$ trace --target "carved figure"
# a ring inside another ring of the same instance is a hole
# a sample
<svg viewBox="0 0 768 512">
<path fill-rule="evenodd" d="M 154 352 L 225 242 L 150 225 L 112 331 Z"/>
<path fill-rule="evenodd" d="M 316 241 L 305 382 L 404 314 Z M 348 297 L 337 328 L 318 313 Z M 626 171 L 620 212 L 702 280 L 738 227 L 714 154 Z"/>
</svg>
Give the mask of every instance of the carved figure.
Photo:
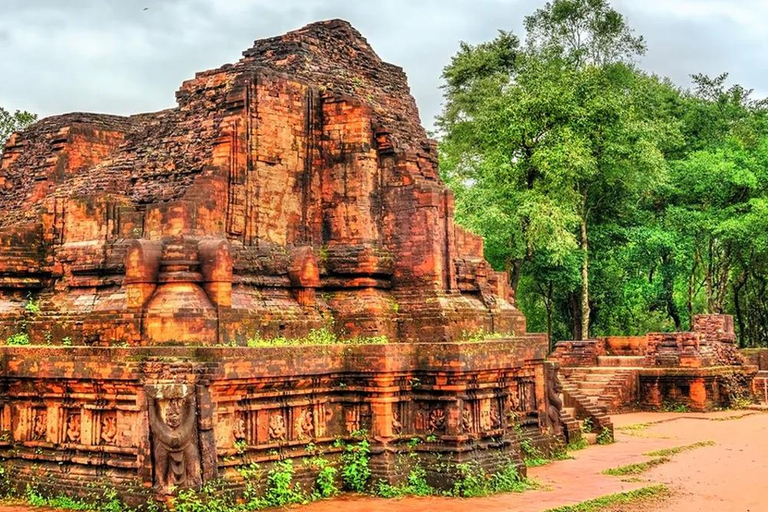
<svg viewBox="0 0 768 512">
<path fill-rule="evenodd" d="M 431 411 L 429 418 L 429 431 L 440 431 L 444 430 L 445 426 L 445 412 L 440 408 L 436 408 Z"/>
<path fill-rule="evenodd" d="M 470 405 L 466 404 L 462 411 L 462 427 L 464 432 L 472 432 L 472 426 L 473 420 Z"/>
<path fill-rule="evenodd" d="M 270 440 L 284 440 L 286 435 L 285 421 L 282 415 L 278 413 L 271 415 L 269 423 L 269 436 Z"/>
<path fill-rule="evenodd" d="M 235 422 L 233 430 L 233 434 L 236 441 L 246 441 L 246 429 L 244 416 L 241 414 L 236 414 Z"/>
<path fill-rule="evenodd" d="M 392 430 L 395 435 L 398 435 L 402 433 L 403 427 L 403 426 L 399 419 L 397 412 L 393 412 L 392 425 Z"/>
<path fill-rule="evenodd" d="M 34 417 L 33 424 L 32 436 L 34 440 L 45 440 L 47 432 L 47 411 L 44 409 L 36 409 Z"/>
<path fill-rule="evenodd" d="M 102 417 L 101 423 L 101 444 L 113 444 L 115 438 L 117 433 L 117 426 L 116 417 L 112 414 L 107 414 Z"/>
<path fill-rule="evenodd" d="M 196 415 L 194 400 L 192 394 L 182 398 L 174 398 L 170 400 L 163 419 L 157 399 L 149 395 L 149 418 L 152 435 L 155 473 L 155 485 L 167 492 L 174 488 L 183 487 L 199 487 L 202 483 L 199 452 L 197 440 Z"/>
<path fill-rule="evenodd" d="M 80 441 L 81 433 L 81 419 L 80 414 L 76 414 L 70 413 L 67 418 L 66 440 L 73 443 L 77 443 Z"/>
<path fill-rule="evenodd" d="M 560 394 L 562 391 L 562 385 L 559 380 L 557 372 L 557 368 L 551 365 L 545 366 L 547 376 L 546 380 L 547 390 L 547 414 L 552 432 L 559 435 L 562 431 L 562 425 L 561 416 L 563 404 Z"/>
<path fill-rule="evenodd" d="M 297 430 L 300 437 L 314 437 L 314 418 L 311 409 L 304 409 L 300 415 L 298 422 L 298 426 Z"/>
</svg>

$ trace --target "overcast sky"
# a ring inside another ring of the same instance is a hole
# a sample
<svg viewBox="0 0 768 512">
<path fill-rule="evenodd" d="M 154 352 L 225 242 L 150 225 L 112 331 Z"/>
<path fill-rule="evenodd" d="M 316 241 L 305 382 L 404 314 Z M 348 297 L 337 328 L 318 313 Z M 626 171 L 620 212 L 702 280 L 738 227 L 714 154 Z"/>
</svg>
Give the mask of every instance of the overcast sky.
<svg viewBox="0 0 768 512">
<path fill-rule="evenodd" d="M 238 60 L 242 51 L 251 46 L 254 39 L 277 35 L 319 19 L 346 18 L 364 35 L 383 59 L 405 68 L 425 125 L 429 127 L 441 106 L 440 73 L 462 40 L 475 44 L 493 38 L 499 28 L 521 33 L 523 17 L 544 4 L 544 0 L 339 0 L 1 0 L 0 27 L 0 105 L 8 110 L 28 110 L 44 116 L 74 111 L 87 111 L 126 114 L 159 110 L 175 104 L 174 93 L 181 83 L 198 72 Z M 731 80 L 756 90 L 756 96 L 768 95 L 768 0 L 614 0 L 613 5 L 626 15 L 633 29 L 647 39 L 649 52 L 640 62 L 642 68 L 672 78 L 677 84 L 688 86 L 690 73 L 730 73 Z"/>
</svg>

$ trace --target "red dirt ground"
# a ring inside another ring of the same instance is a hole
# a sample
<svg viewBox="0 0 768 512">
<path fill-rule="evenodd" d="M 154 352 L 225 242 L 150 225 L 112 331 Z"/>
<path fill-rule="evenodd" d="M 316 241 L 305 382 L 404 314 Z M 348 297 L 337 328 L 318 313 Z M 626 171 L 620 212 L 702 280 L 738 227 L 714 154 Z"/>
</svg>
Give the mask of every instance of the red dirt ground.
<svg viewBox="0 0 768 512">
<path fill-rule="evenodd" d="M 637 413 L 613 416 L 615 427 L 654 422 L 649 427 L 639 430 L 617 430 L 617 442 L 608 446 L 595 446 L 573 453 L 574 459 L 555 462 L 546 466 L 529 469 L 529 476 L 541 484 L 539 489 L 519 494 L 503 494 L 484 498 L 462 499 L 438 498 L 407 498 L 396 500 L 351 496 L 319 502 L 296 508 L 301 512 L 436 512 L 493 512 L 498 511 L 537 512 L 564 505 L 577 503 L 610 494 L 661 483 L 666 484 L 674 494 L 668 500 L 612 509 L 618 511 L 660 512 L 664 511 L 687 512 L 713 511 L 724 512 L 768 512 L 768 501 L 764 500 L 765 476 L 768 472 L 768 415 L 752 411 L 730 411 L 709 414 Z M 603 475 L 602 470 L 650 459 L 642 454 L 654 450 L 691 444 L 700 441 L 714 441 L 716 445 L 704 447 L 674 455 L 670 462 L 657 466 L 633 479 Z M 14 506 L 0 506 L 0 512 L 40 512 L 44 510 Z"/>
</svg>

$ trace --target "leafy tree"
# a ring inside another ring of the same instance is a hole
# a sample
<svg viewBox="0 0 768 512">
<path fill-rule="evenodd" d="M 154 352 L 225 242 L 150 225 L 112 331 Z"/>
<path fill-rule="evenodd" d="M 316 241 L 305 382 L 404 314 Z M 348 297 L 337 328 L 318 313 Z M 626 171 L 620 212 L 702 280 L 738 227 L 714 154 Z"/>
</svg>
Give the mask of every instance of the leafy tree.
<svg viewBox="0 0 768 512">
<path fill-rule="evenodd" d="M 13 114 L 0 107 L 0 148 L 3 146 L 12 133 L 22 130 L 29 126 L 37 120 L 37 116 L 28 112 L 16 110 Z"/>
</svg>

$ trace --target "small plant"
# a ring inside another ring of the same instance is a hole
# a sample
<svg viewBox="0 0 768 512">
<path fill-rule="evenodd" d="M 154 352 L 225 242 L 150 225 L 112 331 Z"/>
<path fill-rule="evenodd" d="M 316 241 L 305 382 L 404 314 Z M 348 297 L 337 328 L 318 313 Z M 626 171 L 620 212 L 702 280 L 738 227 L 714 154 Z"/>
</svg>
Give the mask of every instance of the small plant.
<svg viewBox="0 0 768 512">
<path fill-rule="evenodd" d="M 597 444 L 601 445 L 605 445 L 612 444 L 614 441 L 613 432 L 608 428 L 604 426 L 602 430 L 597 436 Z"/>
<path fill-rule="evenodd" d="M 577 441 L 573 441 L 569 443 L 566 447 L 566 451 L 570 452 L 571 451 L 577 451 L 585 449 L 588 447 L 588 442 L 584 437 L 580 437 Z"/>
<path fill-rule="evenodd" d="M 6 339 L 6 345 L 18 346 L 25 345 L 30 345 L 30 341 L 29 336 L 26 332 L 18 332 L 13 334 Z"/>
<path fill-rule="evenodd" d="M 665 412 L 684 413 L 690 412 L 687 405 L 683 403 L 673 402 L 664 402 L 661 409 Z"/>
<path fill-rule="evenodd" d="M 247 449 L 248 446 L 246 441 L 244 440 L 236 440 L 234 443 L 234 447 L 237 451 L 238 454 L 242 455 L 246 453 Z"/>
<path fill-rule="evenodd" d="M 426 480 L 426 471 L 420 465 L 416 465 L 411 470 L 405 482 L 399 485 L 394 486 L 383 481 L 379 481 L 376 492 L 379 496 L 386 498 L 396 498 L 406 496 L 428 496 L 436 494 L 436 490 L 429 485 Z"/>
<path fill-rule="evenodd" d="M 350 490 L 356 492 L 363 492 L 371 475 L 371 471 L 369 466 L 370 458 L 370 444 L 366 436 L 366 431 L 360 431 L 353 434 L 353 437 L 360 438 L 358 442 L 353 444 L 344 444 L 339 442 L 338 446 L 344 446 L 344 451 L 341 458 L 342 462 L 342 479 L 346 487 Z"/>
<path fill-rule="evenodd" d="M 71 337 L 67 336 L 62 339 L 62 345 L 65 346 L 70 346 L 72 345 L 72 341 Z"/>
<path fill-rule="evenodd" d="M 521 478 L 516 468 L 512 463 L 508 463 L 497 472 L 490 475 L 475 463 L 464 463 L 457 465 L 459 476 L 449 494 L 458 497 L 480 497 L 499 492 L 522 492 L 535 486 L 525 478 Z"/>
<path fill-rule="evenodd" d="M 39 301 L 29 298 L 24 307 L 25 313 L 30 316 L 34 316 L 38 315 L 41 311 Z"/>
<path fill-rule="evenodd" d="M 259 508 L 274 507 L 280 507 L 291 504 L 303 503 L 307 498 L 301 491 L 298 485 L 293 484 L 294 469 L 292 461 L 289 459 L 275 463 L 274 467 L 269 472 L 267 478 L 267 490 L 263 498 L 259 499 L 256 504 Z"/>
<path fill-rule="evenodd" d="M 590 433 L 592 432 L 594 427 L 593 428 L 592 417 L 588 417 L 583 420 L 582 421 L 581 429 L 583 433 Z"/>
</svg>

